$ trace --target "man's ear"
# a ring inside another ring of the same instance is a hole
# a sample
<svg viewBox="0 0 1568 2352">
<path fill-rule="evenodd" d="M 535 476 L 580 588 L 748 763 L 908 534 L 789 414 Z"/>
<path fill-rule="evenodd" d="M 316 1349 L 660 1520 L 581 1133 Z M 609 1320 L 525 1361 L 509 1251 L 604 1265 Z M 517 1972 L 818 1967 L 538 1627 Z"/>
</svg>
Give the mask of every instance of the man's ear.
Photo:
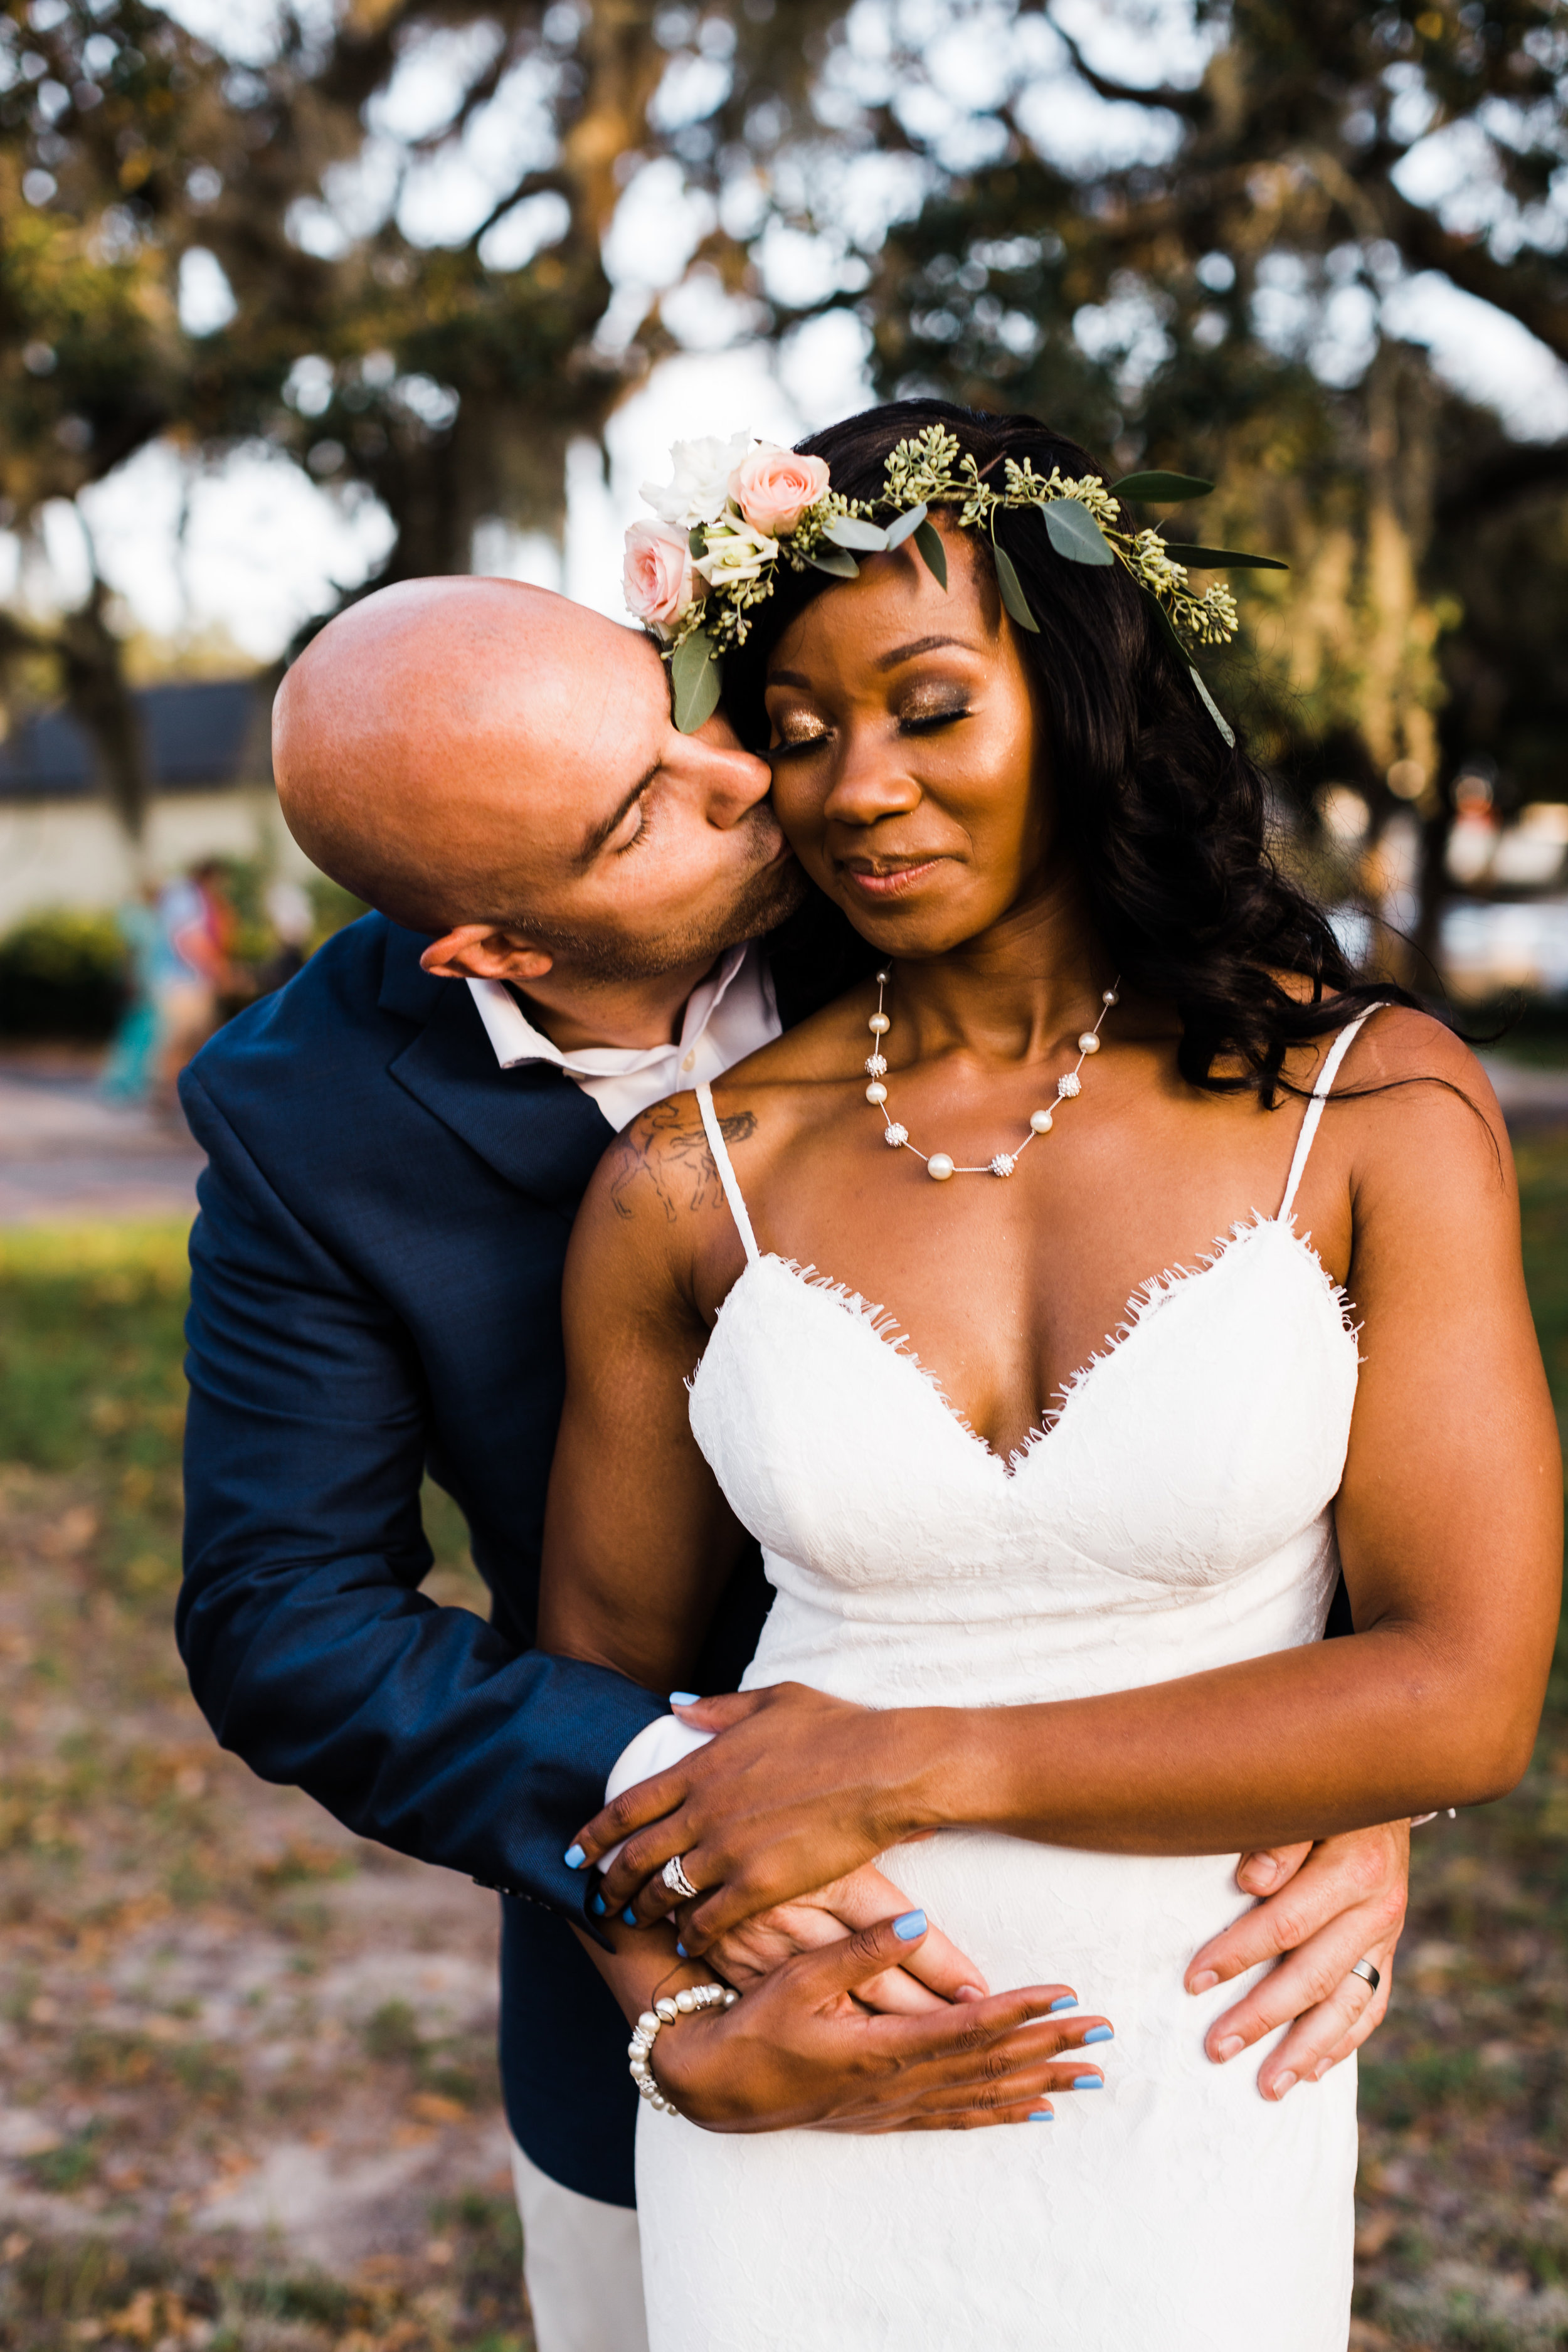
<svg viewBox="0 0 1568 2352">
<path fill-rule="evenodd" d="M 440 978 L 509 980 L 523 983 L 542 980 L 552 968 L 552 957 L 513 932 L 483 922 L 458 926 L 426 948 L 419 959 L 423 971 Z"/>
</svg>

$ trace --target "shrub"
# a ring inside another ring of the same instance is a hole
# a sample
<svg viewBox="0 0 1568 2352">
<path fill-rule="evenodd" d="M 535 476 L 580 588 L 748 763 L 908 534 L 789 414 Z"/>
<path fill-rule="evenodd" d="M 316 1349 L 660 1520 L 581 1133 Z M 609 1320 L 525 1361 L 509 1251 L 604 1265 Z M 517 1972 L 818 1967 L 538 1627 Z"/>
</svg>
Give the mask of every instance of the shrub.
<svg viewBox="0 0 1568 2352">
<path fill-rule="evenodd" d="M 126 998 L 126 952 L 112 914 L 57 909 L 28 917 L 0 941 L 0 1035 L 26 1037 L 106 1038 L 114 1027 Z"/>
</svg>

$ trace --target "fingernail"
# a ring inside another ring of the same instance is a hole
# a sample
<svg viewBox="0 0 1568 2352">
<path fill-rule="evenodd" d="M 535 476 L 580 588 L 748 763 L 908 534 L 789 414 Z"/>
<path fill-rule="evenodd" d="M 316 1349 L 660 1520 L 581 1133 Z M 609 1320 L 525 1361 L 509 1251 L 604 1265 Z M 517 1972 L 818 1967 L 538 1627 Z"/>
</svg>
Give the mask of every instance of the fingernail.
<svg viewBox="0 0 1568 2352">
<path fill-rule="evenodd" d="M 971 1984 L 964 1984 L 956 1989 L 955 2000 L 963 2001 L 974 2001 L 985 1999 L 987 1995 L 983 1988 Z"/>
<path fill-rule="evenodd" d="M 1271 2088 L 1271 2095 L 1276 2101 L 1283 2099 L 1289 2090 L 1295 2086 L 1298 2078 L 1294 2072 L 1287 2071 L 1277 2077 Z"/>
<path fill-rule="evenodd" d="M 590 1907 L 595 1916 L 604 1916 L 606 1913 L 608 1907 L 603 1895 L 595 1893 L 591 1899 Z"/>
<path fill-rule="evenodd" d="M 1246 1873 L 1248 1881 L 1257 1885 L 1267 1886 L 1272 1884 L 1279 1875 L 1279 1865 L 1272 1858 L 1258 1858 L 1248 1864 Z"/>
<path fill-rule="evenodd" d="M 676 1948 L 678 1956 L 684 1959 L 688 1957 L 684 1945 L 678 1940 Z"/>
<path fill-rule="evenodd" d="M 1087 2074 L 1073 2079 L 1072 2087 L 1077 2090 L 1098 2089 L 1103 2087 L 1102 2078 L 1097 2074 Z"/>
<path fill-rule="evenodd" d="M 1188 1986 L 1188 1992 L 1194 1996 L 1211 1990 L 1220 1981 L 1217 1972 L 1211 1970 L 1202 1970 L 1193 1978 Z"/>
<path fill-rule="evenodd" d="M 1087 2031 L 1082 2039 L 1084 2044 L 1089 2044 L 1113 2040 L 1113 2030 L 1108 2025 L 1096 2025 Z"/>
<path fill-rule="evenodd" d="M 1054 2111 L 1047 2109 L 1031 2111 L 1027 2118 L 1030 2122 L 1038 2121 L 1055 2121 Z"/>
<path fill-rule="evenodd" d="M 1313 2071 L 1312 2079 L 1316 2082 L 1321 2082 L 1331 2070 L 1332 2060 L 1323 2059 Z"/>
<path fill-rule="evenodd" d="M 893 1922 L 894 1934 L 901 1940 L 913 1940 L 926 1933 L 928 1925 L 927 1917 L 923 1910 L 916 1908 L 901 1916 Z"/>
<path fill-rule="evenodd" d="M 1226 2063 L 1238 2054 L 1246 2047 L 1243 2036 L 1231 2035 L 1224 2038 L 1215 2045 L 1215 2055 L 1217 2063 Z"/>
<path fill-rule="evenodd" d="M 586 1860 L 585 1851 L 582 1844 L 574 1842 L 565 1852 L 563 1858 L 565 1866 L 573 1870 L 577 1870 L 583 1867 Z"/>
<path fill-rule="evenodd" d="M 1054 2014 L 1077 2006 L 1078 2002 L 1076 1995 L 1065 1994 L 1052 2002 L 1048 2013 Z"/>
<path fill-rule="evenodd" d="M 672 1706 L 694 1705 L 698 1703 L 700 1695 L 692 1692 L 679 1691 L 671 1693 L 669 1702 Z"/>
<path fill-rule="evenodd" d="M 626 1924 L 635 1928 L 638 1926 L 638 1922 L 633 1910 L 628 1906 L 623 1910 L 622 1916 Z"/>
</svg>

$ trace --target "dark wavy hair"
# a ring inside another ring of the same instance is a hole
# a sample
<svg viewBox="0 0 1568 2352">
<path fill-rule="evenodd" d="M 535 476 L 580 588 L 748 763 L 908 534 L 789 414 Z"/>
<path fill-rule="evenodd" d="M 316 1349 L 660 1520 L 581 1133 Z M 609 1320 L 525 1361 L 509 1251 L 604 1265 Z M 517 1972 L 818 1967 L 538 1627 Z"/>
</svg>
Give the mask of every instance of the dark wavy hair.
<svg viewBox="0 0 1568 2352">
<path fill-rule="evenodd" d="M 1088 567 L 1060 558 L 1031 509 L 999 510 L 995 530 L 1021 580 L 1039 634 L 1018 633 L 1047 731 L 1061 839 L 1077 865 L 1095 923 L 1126 985 L 1173 1005 L 1182 1024 L 1177 1066 L 1190 1084 L 1216 1092 L 1256 1091 L 1266 1107 L 1278 1099 L 1287 1050 L 1340 1029 L 1374 1003 L 1418 1003 L 1403 988 L 1359 981 L 1321 908 L 1279 870 L 1267 845 L 1265 779 L 1240 740 L 1226 744 L 1147 599 L 1121 566 Z M 885 459 L 898 441 L 941 424 L 988 476 L 1008 457 L 1074 478 L 1103 471 L 1082 448 L 1027 415 L 993 415 L 930 398 L 872 408 L 803 440 L 799 450 L 827 461 L 835 490 L 863 500 L 881 496 Z M 824 573 L 779 570 L 773 597 L 757 610 L 748 645 L 727 661 L 726 708 L 746 740 L 764 746 L 769 737 L 762 699 L 768 656 L 794 618 L 835 583 Z M 1289 992 L 1280 974 L 1310 982 L 1310 1000 Z M 971 533 L 980 560 L 990 562 L 984 533 Z"/>
</svg>

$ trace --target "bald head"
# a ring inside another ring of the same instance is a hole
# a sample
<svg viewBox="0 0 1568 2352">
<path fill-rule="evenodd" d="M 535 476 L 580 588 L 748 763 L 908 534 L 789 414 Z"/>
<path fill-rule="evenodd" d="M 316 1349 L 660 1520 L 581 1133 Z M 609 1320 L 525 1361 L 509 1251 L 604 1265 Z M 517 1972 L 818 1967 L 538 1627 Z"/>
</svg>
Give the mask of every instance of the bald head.
<svg viewBox="0 0 1568 2352">
<path fill-rule="evenodd" d="M 363 599 L 326 625 L 288 672 L 274 705 L 274 771 L 284 818 L 315 865 L 397 922 L 438 940 L 465 929 L 464 960 L 442 967 L 476 975 L 521 972 L 512 949 L 526 944 L 530 974 L 571 960 L 584 975 L 612 978 L 669 971 L 764 929 L 781 909 L 781 839 L 765 800 L 770 775 L 717 718 L 693 738 L 674 730 L 665 667 L 652 641 L 549 592 L 508 581 L 456 577 L 403 583 Z M 508 935 L 492 951 L 474 942 L 489 930 Z"/>
<path fill-rule="evenodd" d="M 454 922 L 518 920 L 527 913 L 561 826 L 554 787 L 564 761 L 615 764 L 637 749 L 637 736 L 663 727 L 666 690 L 656 654 L 644 639 L 555 593 L 510 581 L 461 577 L 413 581 L 373 593 L 329 623 L 288 672 L 273 709 L 273 760 L 279 795 L 289 828 L 315 864 L 361 898 L 414 929 L 441 931 Z"/>
</svg>

